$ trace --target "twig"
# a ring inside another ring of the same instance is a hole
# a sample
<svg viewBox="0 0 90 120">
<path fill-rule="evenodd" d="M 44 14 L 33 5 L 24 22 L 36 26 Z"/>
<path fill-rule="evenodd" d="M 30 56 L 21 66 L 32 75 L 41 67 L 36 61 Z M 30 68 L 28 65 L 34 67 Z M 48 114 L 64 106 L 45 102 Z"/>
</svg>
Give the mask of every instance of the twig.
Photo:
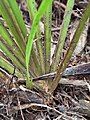
<svg viewBox="0 0 90 120">
<path fill-rule="evenodd" d="M 66 9 L 66 7 L 63 3 L 56 1 L 54 1 L 54 4 L 59 6 L 65 9 Z M 77 17 L 80 18 L 81 18 L 80 15 L 73 11 L 72 14 Z"/>
<path fill-rule="evenodd" d="M 54 108 L 48 106 L 43 104 L 31 103 L 30 104 L 26 104 L 18 106 L 14 106 L 13 109 L 13 110 L 17 111 L 21 109 L 25 109 L 35 106 L 39 107 L 43 107 L 54 111 L 59 114 L 65 117 L 70 120 L 74 120 L 74 119 L 70 117 L 65 114 L 62 113 Z"/>
<path fill-rule="evenodd" d="M 3 114 L 1 112 L 0 115 L 1 116 L 4 118 L 6 119 L 4 120 L 10 120 L 10 118 L 9 118 Z"/>
<path fill-rule="evenodd" d="M 67 85 L 79 86 L 86 87 L 87 86 L 86 82 L 85 82 L 82 80 L 70 80 L 65 78 L 61 78 L 60 82 L 58 83 L 62 84 Z M 23 79 L 18 79 L 17 83 L 21 84 L 25 84 L 25 80 Z M 45 79 L 44 78 L 44 80 L 45 80 Z"/>
<path fill-rule="evenodd" d="M 69 111 L 71 112 L 67 112 L 65 113 L 70 114 L 76 116 L 80 118 L 82 118 L 82 120 L 88 120 L 86 119 L 82 116 L 78 114 L 75 112 Z"/>
<path fill-rule="evenodd" d="M 20 110 L 22 118 L 22 120 L 25 120 L 24 117 L 22 110 L 19 99 L 18 94 L 17 96 L 18 106 Z"/>
</svg>

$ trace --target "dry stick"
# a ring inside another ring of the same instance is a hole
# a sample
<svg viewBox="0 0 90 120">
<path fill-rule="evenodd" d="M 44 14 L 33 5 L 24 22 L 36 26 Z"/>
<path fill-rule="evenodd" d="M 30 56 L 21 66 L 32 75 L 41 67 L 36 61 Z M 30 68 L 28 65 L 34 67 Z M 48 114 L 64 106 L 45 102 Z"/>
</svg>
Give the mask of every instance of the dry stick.
<svg viewBox="0 0 90 120">
<path fill-rule="evenodd" d="M 75 120 L 73 118 L 68 116 L 65 114 L 64 114 L 61 112 L 57 110 L 56 109 L 43 104 L 31 103 L 30 104 L 26 104 L 18 106 L 14 106 L 13 109 L 15 111 L 19 111 L 17 110 L 23 109 L 21 110 L 25 109 L 35 106 L 39 107 L 43 107 L 54 111 L 59 114 L 65 117 L 70 120 Z"/>
<path fill-rule="evenodd" d="M 20 110 L 22 118 L 22 120 L 25 120 L 24 117 L 21 107 L 20 102 L 18 95 L 17 96 L 18 106 Z"/>
<path fill-rule="evenodd" d="M 86 87 L 87 89 L 87 83 L 81 80 L 71 80 L 63 78 L 62 77 L 59 83 L 64 85 L 68 85 L 79 86 Z M 18 79 L 17 83 L 20 84 L 25 84 L 25 80 L 23 79 Z M 37 81 L 39 80 L 33 79 Z"/>
<path fill-rule="evenodd" d="M 10 120 L 10 118 L 9 118 L 5 115 L 1 113 L 0 112 L 0 117 L 1 115 L 4 119 L 5 117 L 5 120 Z M 3 120 L 3 119 L 2 118 L 2 120 Z"/>
<path fill-rule="evenodd" d="M 62 76 L 63 71 L 65 70 L 68 65 L 73 53 L 73 51 L 74 51 L 77 44 L 79 40 L 81 33 L 82 33 L 85 26 L 85 24 L 90 16 L 90 2 L 89 2 L 83 15 L 81 19 L 78 27 L 74 35 L 69 47 L 65 56 L 63 60 L 59 66 L 58 67 L 57 73 L 54 80 L 53 81 L 51 87 L 49 91 L 50 94 L 53 93 L 57 86 Z"/>
<path fill-rule="evenodd" d="M 84 86 L 82 87 L 86 86 L 87 86 L 87 85 L 86 81 L 78 80 L 73 80 L 75 81 L 71 80 L 70 80 L 66 78 L 61 78 L 60 82 L 58 83 L 63 84 L 69 85 L 80 86 Z M 47 80 L 49 77 L 49 80 L 53 80 L 51 79 L 55 78 L 56 72 L 52 73 L 51 73 L 40 76 L 32 79 L 35 83 L 35 81 L 43 80 Z M 12 74 L 10 74 L 6 71 L 4 69 L 0 68 L 0 72 L 2 72 L 2 74 L 3 74 L 9 78 L 11 79 L 12 78 Z M 25 84 L 25 79 L 21 78 L 18 78 L 18 81 L 15 81 L 19 84 Z M 84 72 L 83 71 L 83 75 L 84 73 L 87 68 L 85 67 L 85 70 L 82 66 L 81 68 L 82 68 Z M 88 65 L 89 67 L 90 62 L 89 65 L 87 62 L 86 66 Z M 79 68 L 81 67 L 79 66 L 78 66 Z M 72 73 L 71 75 L 73 75 Z M 75 75 L 77 75 L 76 73 Z M 74 66 L 74 68 L 75 68 L 75 67 Z M 67 69 L 66 68 L 66 70 L 67 70 Z M 73 70 L 74 70 L 74 69 L 73 68 Z M 87 73 L 87 75 L 88 75 L 88 74 Z"/>
<path fill-rule="evenodd" d="M 65 9 L 66 9 L 66 7 L 63 3 L 56 1 L 54 1 L 54 4 L 59 6 Z M 77 14 L 77 13 L 73 11 L 72 14 L 77 17 L 80 18 L 82 18 L 78 15 L 80 14 Z"/>
<path fill-rule="evenodd" d="M 82 120 L 88 120 L 86 119 L 81 115 L 75 112 L 70 111 L 65 113 L 70 114 L 76 116 L 80 118 L 82 118 Z M 75 119 L 74 118 L 74 120 L 75 120 Z"/>
</svg>

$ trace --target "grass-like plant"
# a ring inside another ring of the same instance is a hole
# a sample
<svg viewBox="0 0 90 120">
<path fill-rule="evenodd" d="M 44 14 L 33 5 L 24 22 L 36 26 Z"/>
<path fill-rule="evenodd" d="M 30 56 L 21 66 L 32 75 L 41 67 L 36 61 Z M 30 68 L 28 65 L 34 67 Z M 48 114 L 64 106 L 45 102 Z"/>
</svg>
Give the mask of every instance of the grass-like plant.
<svg viewBox="0 0 90 120">
<path fill-rule="evenodd" d="M 33 83 L 32 78 L 38 77 L 37 76 L 56 71 L 57 73 L 53 81 L 49 81 L 49 79 L 47 80 L 45 84 L 47 84 L 49 92 L 52 93 L 56 88 L 62 76 L 63 71 L 65 70 L 67 66 L 75 48 L 79 40 L 81 34 L 85 26 L 85 24 L 90 16 L 89 12 L 90 10 L 90 1 L 88 4 L 83 14 L 77 29 L 71 42 L 68 50 L 65 57 L 57 69 L 57 66 L 60 61 L 60 57 L 62 50 L 64 46 L 66 35 L 67 37 L 67 32 L 69 25 L 73 8 L 74 4 L 74 0 L 67 0 L 67 4 L 60 32 L 57 45 L 54 53 L 54 57 L 52 59 L 52 64 L 51 61 L 51 43 L 52 35 L 51 31 L 52 25 L 52 8 L 53 0 L 42 0 L 42 1 L 37 11 L 35 0 L 27 0 L 26 2 L 28 9 L 31 22 L 32 25 L 30 30 L 28 34 L 28 32 L 20 10 L 16 1 L 17 0 L 0 0 L 0 13 L 2 16 L 2 20 L 0 20 L 0 51 L 3 55 L 0 56 L 0 66 L 1 68 L 6 70 L 11 74 L 13 74 L 14 68 L 15 66 L 15 75 L 20 78 L 21 77 L 25 79 L 26 81 L 26 85 L 28 88 L 32 88 L 30 87 L 36 83 Z M 43 18 L 44 32 L 44 39 L 43 42 L 41 38 L 42 32 L 40 26 L 41 18 Z"/>
</svg>

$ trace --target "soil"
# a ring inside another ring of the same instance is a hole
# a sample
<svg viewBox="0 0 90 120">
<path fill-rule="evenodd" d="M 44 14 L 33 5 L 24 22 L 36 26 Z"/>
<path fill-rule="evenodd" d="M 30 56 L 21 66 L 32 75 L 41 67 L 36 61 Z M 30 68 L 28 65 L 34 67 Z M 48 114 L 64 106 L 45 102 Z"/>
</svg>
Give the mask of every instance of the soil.
<svg viewBox="0 0 90 120">
<path fill-rule="evenodd" d="M 14 76 L 12 77 L 8 77 L 8 76 L 4 74 L 0 79 L 0 120 L 90 120 L 90 75 L 74 76 L 68 77 L 64 79 L 67 80 L 67 84 L 65 83 L 59 83 L 59 84 L 53 95 L 49 97 L 46 93 L 37 89 L 34 89 L 30 90 L 26 88 L 24 84 L 18 83 L 18 78 Z M 57 39 L 59 35 L 59 28 L 62 22 L 65 8 L 66 6 L 66 0 L 54 0 L 53 5 L 52 31 L 53 37 L 54 39 L 53 44 L 57 44 Z M 65 54 L 67 49 L 70 42 L 70 31 L 72 31 L 72 27 L 74 27 L 75 22 L 80 19 L 80 17 L 82 14 L 85 7 L 88 3 L 88 0 L 76 0 L 75 3 L 74 8 L 74 12 L 73 12 L 71 21 L 66 40 L 65 47 L 64 47 L 62 55 L 60 59 L 62 60 Z M 82 51 L 78 54 L 73 55 L 72 60 L 71 58 L 70 62 L 69 66 L 75 66 L 83 63 L 87 63 L 90 62 L 90 23 L 89 21 L 86 39 L 86 43 Z M 26 23 L 29 28 L 30 26 L 30 22 L 29 13 L 28 13 L 26 4 L 25 0 L 17 0 L 19 6 L 22 11 L 24 17 L 25 23 Z M 36 0 L 37 4 L 38 8 L 40 4 L 40 0 Z"/>
</svg>

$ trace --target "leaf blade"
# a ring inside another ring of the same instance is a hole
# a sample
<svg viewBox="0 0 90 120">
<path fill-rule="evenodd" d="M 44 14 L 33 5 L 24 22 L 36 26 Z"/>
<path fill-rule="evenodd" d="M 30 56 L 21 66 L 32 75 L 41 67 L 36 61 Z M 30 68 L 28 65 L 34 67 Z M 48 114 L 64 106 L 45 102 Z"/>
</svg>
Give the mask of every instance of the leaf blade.
<svg viewBox="0 0 90 120">
<path fill-rule="evenodd" d="M 43 1 L 37 13 L 36 14 L 34 19 L 33 22 L 32 26 L 29 37 L 28 38 L 28 42 L 26 46 L 26 64 L 27 70 L 28 68 L 30 57 L 32 47 L 34 36 L 35 38 L 35 34 L 37 30 L 39 22 L 41 18 L 46 10 L 46 9 L 48 6 L 53 0 L 48 0 L 50 1 L 46 0 L 43 0 Z"/>
</svg>

